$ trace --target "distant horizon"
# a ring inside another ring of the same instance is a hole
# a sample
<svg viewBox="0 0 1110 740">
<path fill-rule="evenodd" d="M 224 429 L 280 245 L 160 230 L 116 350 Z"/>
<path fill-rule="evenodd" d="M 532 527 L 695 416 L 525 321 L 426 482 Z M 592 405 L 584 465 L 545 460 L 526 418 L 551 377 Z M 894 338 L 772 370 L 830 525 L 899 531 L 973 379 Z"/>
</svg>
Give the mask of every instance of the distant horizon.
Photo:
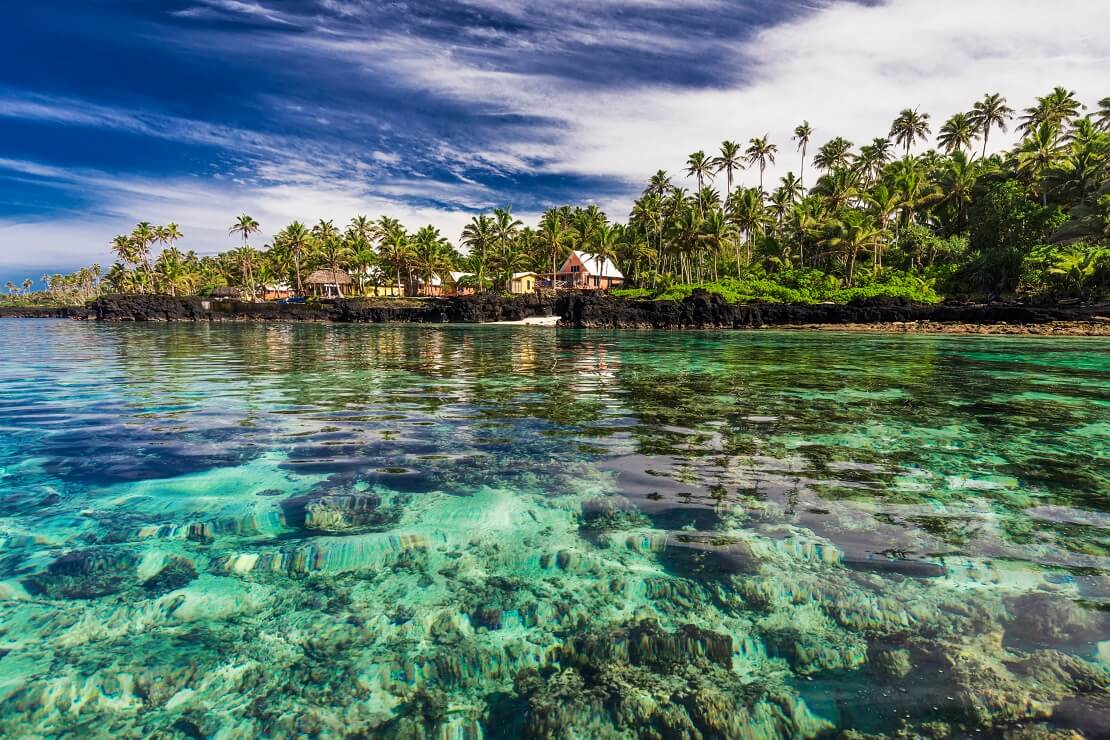
<svg viewBox="0 0 1110 740">
<path fill-rule="evenodd" d="M 464 0 L 409 3 L 403 11 L 346 0 L 300 1 L 175 0 L 157 5 L 124 0 L 105 9 L 65 0 L 51 5 L 7 9 L 0 53 L 9 59 L 0 93 L 0 285 L 88 265 L 111 265 L 108 240 L 142 220 L 182 224 L 181 248 L 208 255 L 235 245 L 225 232 L 237 214 L 247 212 L 262 224 L 259 246 L 289 221 L 391 215 L 413 228 L 430 222 L 456 243 L 463 224 L 478 211 L 509 204 L 529 224 L 549 205 L 594 203 L 622 221 L 649 175 L 663 167 L 679 180 L 688 153 L 767 134 L 780 150 L 768 179 L 799 168 L 789 131 L 805 118 L 813 125 L 815 145 L 842 134 L 858 145 L 885 133 L 898 110 L 914 106 L 932 115 L 935 126 L 989 92 L 1000 92 L 1018 109 L 1057 85 L 1068 86 L 1089 106 L 1110 92 L 1110 43 L 1097 29 L 1110 27 L 1110 8 L 1076 0 L 1057 2 L 1049 14 L 1037 0 L 920 3 L 915 1 L 804 3 L 621 0 L 602 4 L 561 0 L 539 10 L 513 0 Z M 1012 144 L 1014 128 L 990 141 L 992 151 Z M 749 170 L 737 180 L 751 185 L 758 176 Z"/>
</svg>

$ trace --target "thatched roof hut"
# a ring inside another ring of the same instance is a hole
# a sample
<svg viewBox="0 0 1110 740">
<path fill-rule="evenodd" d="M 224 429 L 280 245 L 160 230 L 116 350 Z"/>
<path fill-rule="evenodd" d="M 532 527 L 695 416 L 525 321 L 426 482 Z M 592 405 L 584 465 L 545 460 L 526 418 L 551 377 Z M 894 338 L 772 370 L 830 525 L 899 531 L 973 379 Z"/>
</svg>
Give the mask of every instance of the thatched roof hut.
<svg viewBox="0 0 1110 740">
<path fill-rule="evenodd" d="M 328 296 L 334 294 L 342 296 L 344 287 L 353 285 L 353 281 L 349 274 L 343 271 L 324 268 L 313 272 L 305 279 L 304 284 L 317 295 Z"/>
<path fill-rule="evenodd" d="M 233 299 L 237 300 L 241 298 L 242 292 L 239 287 L 227 286 L 221 286 L 213 289 L 211 297 L 215 299 Z"/>
<path fill-rule="evenodd" d="M 306 285 L 315 286 L 347 286 L 353 283 L 352 279 L 349 274 L 343 271 L 323 268 L 316 270 L 306 277 L 304 281 Z"/>
</svg>

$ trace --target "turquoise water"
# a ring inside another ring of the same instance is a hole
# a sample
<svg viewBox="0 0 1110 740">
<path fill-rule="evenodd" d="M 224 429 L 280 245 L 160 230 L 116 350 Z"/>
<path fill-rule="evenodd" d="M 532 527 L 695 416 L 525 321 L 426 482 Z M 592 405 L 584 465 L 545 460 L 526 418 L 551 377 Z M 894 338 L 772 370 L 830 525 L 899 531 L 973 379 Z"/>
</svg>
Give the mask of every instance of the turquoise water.
<svg viewBox="0 0 1110 740">
<path fill-rule="evenodd" d="M 306 735 L 401 737 L 799 737 L 851 731 L 873 735 L 1047 737 L 1052 730 L 1110 734 L 1110 343 L 1106 340 L 764 332 L 592 332 L 523 327 L 244 325 L 115 325 L 46 321 L 5 321 L 0 382 L 0 735 L 235 737 Z"/>
</svg>

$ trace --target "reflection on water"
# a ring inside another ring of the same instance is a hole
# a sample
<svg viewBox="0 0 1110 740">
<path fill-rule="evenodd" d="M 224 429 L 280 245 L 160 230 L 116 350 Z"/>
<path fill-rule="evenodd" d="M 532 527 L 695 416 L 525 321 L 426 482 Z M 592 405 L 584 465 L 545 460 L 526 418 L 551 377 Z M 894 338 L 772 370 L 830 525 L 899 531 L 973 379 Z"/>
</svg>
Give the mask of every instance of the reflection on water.
<svg viewBox="0 0 1110 740">
<path fill-rule="evenodd" d="M 1052 729 L 1110 734 L 1110 346 L 1104 340 L 953 338 L 845 334 L 580 332 L 511 327 L 115 326 L 61 322 L 10 322 L 0 374 L 0 733 L 249 737 L 290 733 L 403 737 L 808 737 L 847 729 L 870 734 L 1043 736 Z"/>
</svg>

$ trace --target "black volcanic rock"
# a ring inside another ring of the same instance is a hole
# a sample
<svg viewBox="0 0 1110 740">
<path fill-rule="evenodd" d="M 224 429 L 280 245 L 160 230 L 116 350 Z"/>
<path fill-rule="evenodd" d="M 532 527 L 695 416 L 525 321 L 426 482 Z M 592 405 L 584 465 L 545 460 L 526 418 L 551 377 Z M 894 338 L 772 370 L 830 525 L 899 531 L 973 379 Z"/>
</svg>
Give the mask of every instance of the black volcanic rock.
<svg viewBox="0 0 1110 740">
<path fill-rule="evenodd" d="M 979 324 L 1036 324 L 1057 321 L 1086 321 L 1110 317 L 1110 304 L 1086 305 L 966 304 L 917 304 L 901 299 L 871 298 L 844 304 L 729 304 L 723 297 L 696 289 L 690 296 L 681 301 L 659 301 L 620 298 L 597 293 L 571 293 L 560 297 L 555 307 L 563 325 L 581 328 L 643 328 L 666 329 L 695 328 L 755 328 L 764 326 L 862 324 L 920 322 Z"/>
</svg>

